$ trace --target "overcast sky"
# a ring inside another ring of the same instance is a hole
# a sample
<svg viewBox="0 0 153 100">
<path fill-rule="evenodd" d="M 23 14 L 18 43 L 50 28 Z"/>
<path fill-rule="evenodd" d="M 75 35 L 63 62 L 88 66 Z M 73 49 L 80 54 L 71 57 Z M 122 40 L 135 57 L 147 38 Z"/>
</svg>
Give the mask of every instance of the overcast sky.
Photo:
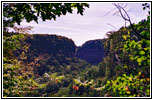
<svg viewBox="0 0 153 100">
<path fill-rule="evenodd" d="M 97 3 L 93 2 L 95 3 L 89 3 L 90 7 L 91 8 L 86 8 L 82 16 L 76 13 L 76 11 L 73 12 L 73 14 L 69 14 L 57 18 L 56 21 L 50 20 L 52 21 L 44 21 L 46 22 L 39 21 L 39 23 L 38 24 L 34 22 L 29 23 L 23 22 L 22 21 L 21 26 L 30 26 L 34 27 L 32 31 L 32 34 L 47 34 L 55 34 L 65 36 L 73 40 L 77 46 L 79 46 L 86 42 L 86 41 L 94 39 L 101 39 L 107 36 L 105 34 L 109 31 L 113 31 L 117 30 L 121 27 L 124 26 L 125 21 L 118 15 L 120 14 L 112 15 L 117 12 L 117 10 L 114 5 L 111 4 L 113 3 L 108 3 L 100 2 L 102 3 Z M 147 11 L 142 10 L 142 3 L 128 3 L 127 7 L 125 9 L 128 13 L 133 23 L 137 23 L 143 19 L 145 19 L 147 15 Z"/>
</svg>

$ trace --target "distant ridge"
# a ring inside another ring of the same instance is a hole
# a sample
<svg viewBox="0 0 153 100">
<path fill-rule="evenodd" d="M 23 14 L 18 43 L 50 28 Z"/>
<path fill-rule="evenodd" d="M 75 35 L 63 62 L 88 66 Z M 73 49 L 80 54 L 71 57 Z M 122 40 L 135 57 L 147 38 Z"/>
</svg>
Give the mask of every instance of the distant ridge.
<svg viewBox="0 0 153 100">
<path fill-rule="evenodd" d="M 86 42 L 81 46 L 77 47 L 73 41 L 73 40 L 70 39 L 66 37 L 57 35 L 41 34 L 34 34 L 25 41 L 32 46 L 30 46 L 29 55 L 29 59 L 30 61 L 33 57 L 30 56 L 38 56 L 43 54 L 47 54 L 56 58 L 57 59 L 64 59 L 68 57 L 76 57 L 80 59 L 84 60 L 89 63 L 94 65 L 100 63 L 102 60 L 104 56 L 104 49 L 103 44 L 104 40 L 102 39 L 91 40 Z"/>
<path fill-rule="evenodd" d="M 103 47 L 104 40 L 100 39 L 95 39 L 97 40 L 92 40 L 88 41 L 82 45 L 82 46 L 77 48 L 76 57 L 77 57 L 86 61 L 89 63 L 95 65 L 93 64 L 97 64 L 101 62 L 105 54 L 104 49 L 104 45 Z"/>
</svg>

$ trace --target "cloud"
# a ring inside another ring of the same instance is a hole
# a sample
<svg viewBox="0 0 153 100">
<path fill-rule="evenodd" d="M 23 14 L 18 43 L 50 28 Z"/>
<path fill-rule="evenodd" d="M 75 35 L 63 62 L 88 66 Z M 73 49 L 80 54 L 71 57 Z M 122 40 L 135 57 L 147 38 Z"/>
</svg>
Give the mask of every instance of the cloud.
<svg viewBox="0 0 153 100">
<path fill-rule="evenodd" d="M 113 14 L 118 10 L 111 4 L 113 3 L 108 3 L 100 2 L 102 3 L 97 3 L 93 2 L 95 3 L 89 3 L 90 7 L 91 8 L 85 8 L 84 15 L 82 16 L 78 14 L 77 14 L 76 10 L 72 13 L 74 14 L 67 14 L 64 16 L 59 17 L 55 20 L 57 21 L 50 20 L 52 21 L 48 21 L 42 22 L 44 21 L 39 20 L 39 23 L 37 24 L 33 22 L 29 23 L 23 22 L 22 25 L 25 26 L 32 26 L 34 27 L 33 31 L 35 32 L 33 33 L 44 33 L 55 34 L 65 36 L 70 38 L 74 40 L 74 41 L 77 45 L 81 45 L 83 43 L 88 40 L 95 39 L 104 38 L 106 33 L 109 31 L 116 30 L 117 30 L 124 25 L 125 21 L 120 16 L 114 15 Z M 135 23 L 146 17 L 146 11 L 143 11 L 142 8 L 141 3 L 129 3 L 127 7 L 125 8 L 128 12 L 131 18 L 132 22 L 136 22 Z"/>
<path fill-rule="evenodd" d="M 39 33 L 37 32 L 41 33 L 38 31 L 42 30 L 44 32 L 49 32 L 47 33 L 54 32 L 60 32 L 58 31 L 65 32 L 84 32 L 85 33 L 90 32 L 90 31 L 83 29 L 79 28 L 75 27 L 77 28 L 73 27 L 66 26 L 60 25 L 52 25 L 48 23 L 49 24 L 40 24 L 32 23 L 22 22 L 21 25 L 24 26 L 30 26 L 34 27 L 34 30 L 32 30 L 36 32 L 34 33 Z"/>
</svg>

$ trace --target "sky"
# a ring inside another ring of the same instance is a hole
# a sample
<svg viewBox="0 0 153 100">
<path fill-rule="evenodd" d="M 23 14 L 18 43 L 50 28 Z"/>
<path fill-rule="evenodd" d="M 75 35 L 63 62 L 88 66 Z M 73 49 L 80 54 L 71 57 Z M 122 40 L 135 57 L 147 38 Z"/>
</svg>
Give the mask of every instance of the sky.
<svg viewBox="0 0 153 100">
<path fill-rule="evenodd" d="M 74 10 L 73 14 L 67 14 L 56 18 L 56 21 L 52 20 L 44 21 L 39 20 L 38 24 L 34 22 L 26 23 L 28 22 L 23 21 L 21 24 L 22 27 L 27 26 L 32 26 L 33 28 L 31 32 L 31 34 L 54 34 L 64 36 L 69 38 L 73 40 L 77 46 L 81 46 L 84 43 L 89 40 L 98 39 L 102 39 L 106 37 L 106 33 L 109 31 L 116 31 L 120 28 L 125 25 L 125 21 L 123 19 L 119 14 L 120 13 L 114 14 L 118 11 L 116 7 L 110 3 L 105 3 L 103 2 L 99 3 L 93 2 L 95 3 L 89 3 L 90 8 L 85 8 L 83 15 L 84 16 L 77 14 L 76 10 Z M 147 11 L 142 10 L 142 3 L 125 3 L 122 5 L 127 5 L 125 9 L 128 13 L 133 23 L 137 23 L 143 19 L 145 19 L 147 15 Z"/>
</svg>

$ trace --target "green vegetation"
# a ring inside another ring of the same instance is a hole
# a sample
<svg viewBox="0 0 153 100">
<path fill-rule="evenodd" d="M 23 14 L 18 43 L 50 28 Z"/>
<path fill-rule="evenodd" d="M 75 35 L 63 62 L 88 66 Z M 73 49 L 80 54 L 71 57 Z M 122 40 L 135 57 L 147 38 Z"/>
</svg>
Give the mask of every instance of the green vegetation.
<svg viewBox="0 0 153 100">
<path fill-rule="evenodd" d="M 62 15 L 66 15 L 68 13 L 72 13 L 74 9 L 77 9 L 77 13 L 83 15 L 84 10 L 85 8 L 83 7 L 88 7 L 90 6 L 86 3 L 4 3 L 3 6 L 3 26 L 5 31 L 6 29 L 6 28 L 14 25 L 14 23 L 17 23 L 19 26 L 22 21 L 22 20 L 26 20 L 28 22 L 34 21 L 38 23 L 38 18 L 41 18 L 43 21 L 48 20 L 56 20 L 56 18 L 61 16 Z"/>
<path fill-rule="evenodd" d="M 53 35 L 39 35 L 37 34 L 33 35 L 14 32 L 7 32 L 7 30 L 4 30 L 3 35 L 3 97 L 148 97 L 151 95 L 150 90 L 150 15 L 148 15 L 146 20 L 142 20 L 142 21 L 136 24 L 129 25 L 128 27 L 123 27 L 116 31 L 109 32 L 106 39 L 101 40 L 89 41 L 81 47 L 76 47 L 73 41 L 65 37 Z M 58 15 L 59 16 L 67 12 L 71 13 L 73 7 L 78 9 L 78 13 L 83 14 L 83 6 L 87 7 L 89 4 L 60 4 L 4 4 L 5 7 L 4 12 L 4 20 L 10 24 L 14 24 L 16 21 L 18 24 L 25 18 L 29 22 L 33 20 L 37 22 L 36 16 L 27 15 L 26 11 L 32 11 L 32 6 L 36 8 L 35 14 L 37 12 L 39 18 L 40 12 L 48 12 L 48 7 L 52 7 L 56 8 L 54 12 L 53 8 L 50 12 L 55 14 L 53 18 Z M 77 56 L 78 53 L 85 49 L 89 49 L 89 47 L 99 49 L 105 52 L 102 56 L 102 61 L 97 64 L 97 59 L 91 63 L 87 60 Z M 47 19 L 51 19 L 51 15 L 46 16 L 42 13 L 41 16 L 44 21 Z M 14 13 L 12 11 L 19 12 L 18 16 L 15 16 L 20 20 L 16 20 Z M 144 8 L 142 9 L 146 9 L 148 8 L 147 4 L 143 4 Z M 8 27 L 8 24 L 3 27 L 5 28 Z M 38 5 L 42 7 L 38 9 Z M 27 9 L 19 9 L 23 7 Z M 9 22 L 7 19 L 12 20 Z"/>
</svg>

